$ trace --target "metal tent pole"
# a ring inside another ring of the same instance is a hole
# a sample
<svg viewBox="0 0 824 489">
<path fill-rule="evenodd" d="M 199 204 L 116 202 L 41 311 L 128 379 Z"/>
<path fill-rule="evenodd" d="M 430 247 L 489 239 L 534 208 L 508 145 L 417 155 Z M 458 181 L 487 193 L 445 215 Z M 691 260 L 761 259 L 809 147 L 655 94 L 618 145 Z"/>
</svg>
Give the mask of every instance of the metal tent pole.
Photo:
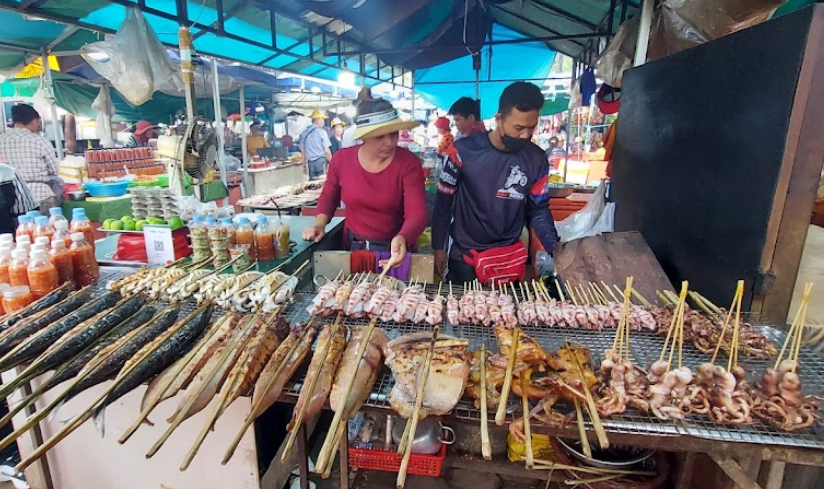
<svg viewBox="0 0 824 489">
<path fill-rule="evenodd" d="M 644 0 L 642 5 L 638 36 L 633 66 L 640 66 L 646 62 L 651 24 L 654 4 L 654 0 Z"/>
<path fill-rule="evenodd" d="M 248 187 L 248 166 L 247 143 L 247 131 L 245 117 L 245 113 L 246 109 L 245 100 L 244 86 L 239 87 L 240 119 L 241 135 L 242 169 L 243 173 L 241 191 L 242 197 L 247 197 Z"/>
<path fill-rule="evenodd" d="M 570 145 L 569 141 L 571 134 L 573 112 L 571 108 L 568 108 L 567 113 L 567 135 L 565 139 L 565 155 L 564 164 L 563 181 L 566 182 L 568 172 L 569 156 Z M 573 64 L 570 83 L 570 93 L 575 81 L 578 61 L 573 59 Z"/>
<path fill-rule="evenodd" d="M 46 94 L 49 102 L 52 122 L 52 129 L 58 160 L 63 160 L 64 156 L 61 133 L 59 126 L 60 122 L 57 116 L 57 109 L 55 104 L 53 80 L 51 69 L 48 62 L 48 54 L 45 47 L 41 49 L 42 62 L 44 69 Z"/>
<path fill-rule="evenodd" d="M 217 161 L 221 180 L 226 187 L 228 193 L 228 186 L 225 167 L 224 156 L 224 141 L 223 124 L 221 116 L 221 109 L 217 63 L 217 59 L 211 58 L 212 74 L 212 84 L 215 118 L 215 126 L 217 135 L 218 147 Z M 223 205 L 228 207 L 229 201 L 228 197 L 223 199 Z"/>
<path fill-rule="evenodd" d="M 0 135 L 6 131 L 7 123 L 5 112 L 5 106 L 3 100 L 2 94 L 0 92 Z"/>
</svg>

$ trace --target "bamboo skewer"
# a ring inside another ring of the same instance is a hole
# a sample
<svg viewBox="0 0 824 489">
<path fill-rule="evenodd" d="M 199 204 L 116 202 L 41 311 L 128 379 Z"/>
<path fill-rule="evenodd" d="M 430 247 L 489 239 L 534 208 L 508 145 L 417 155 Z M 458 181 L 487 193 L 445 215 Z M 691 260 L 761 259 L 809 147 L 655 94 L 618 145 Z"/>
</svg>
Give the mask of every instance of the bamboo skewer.
<svg viewBox="0 0 824 489">
<path fill-rule="evenodd" d="M 574 405 L 576 413 L 578 431 L 582 446 L 582 451 L 584 455 L 587 459 L 592 459 L 592 455 L 591 446 L 587 437 L 584 423 L 582 411 L 579 402 L 577 398 L 573 398 Z"/>
<path fill-rule="evenodd" d="M 286 366 L 289 360 L 293 355 L 295 350 L 301 343 L 316 319 L 316 316 L 312 316 L 300 332 L 291 350 L 284 356 L 283 360 L 279 365 L 265 388 L 264 395 L 261 395 L 258 402 L 253 404 L 249 414 L 245 420 L 243 425 L 225 454 L 221 464 L 224 465 L 230 460 L 245 433 L 259 415 L 259 411 L 265 397 L 265 394 L 269 392 L 278 380 Z"/>
<path fill-rule="evenodd" d="M 480 426 L 482 454 L 485 460 L 492 460 L 492 450 L 488 428 L 488 410 L 487 403 L 486 380 L 486 348 L 482 343 L 480 353 L 480 391 L 481 427 Z"/>
<path fill-rule="evenodd" d="M 656 294 L 659 299 L 660 300 L 661 300 L 664 305 L 672 305 L 672 303 L 667 296 L 663 294 L 660 290 L 656 290 Z"/>
<path fill-rule="evenodd" d="M 600 447 L 603 449 L 609 448 L 609 441 L 600 419 L 594 399 L 591 392 L 590 386 L 587 385 L 583 368 L 577 355 L 573 352 L 573 358 L 575 362 L 579 377 L 581 381 L 586 399 L 586 406 L 593 424 L 593 427 L 599 442 Z"/>
<path fill-rule="evenodd" d="M 609 294 L 613 301 L 617 303 L 622 302 L 613 293 L 611 288 L 605 281 L 601 280 L 601 282 L 605 289 L 608 294 L 609 292 Z"/>
<path fill-rule="evenodd" d="M 527 377 L 525 375 L 520 376 L 521 386 L 521 392 L 522 408 L 524 424 L 525 445 L 526 449 L 526 466 L 527 470 L 532 470 L 534 467 L 534 460 L 531 430 L 529 418 L 530 411 L 527 391 L 528 393 Z"/>
<path fill-rule="evenodd" d="M 517 352 L 520 333 L 520 326 L 516 326 L 512 332 L 512 340 L 511 349 L 509 357 L 500 399 L 495 419 L 496 425 L 501 426 L 505 423 L 506 417 L 506 410 L 509 398 L 511 386 L 514 367 L 517 356 Z"/>
<path fill-rule="evenodd" d="M 787 358 L 796 362 L 793 371 L 795 371 L 797 364 L 797 360 L 800 353 L 801 338 L 803 337 L 803 330 L 806 317 L 807 306 L 813 283 L 809 282 L 805 286 L 802 296 L 801 303 L 782 347 L 776 359 L 774 369 L 778 369 L 786 351 L 788 355 Z M 789 351 L 786 350 L 789 344 Z"/>
<path fill-rule="evenodd" d="M 743 281 L 739 281 L 736 290 L 732 303 L 722 327 L 718 342 L 715 349 L 710 363 L 714 364 L 720 349 L 721 345 L 724 341 L 726 331 L 737 305 L 739 305 L 743 292 Z M 709 310 L 704 302 L 698 297 L 696 301 L 697 294 L 691 293 L 691 297 L 705 309 L 708 313 Z"/>
<path fill-rule="evenodd" d="M 567 290 L 567 293 L 570 299 L 576 307 L 577 305 L 578 307 L 578 300 L 576 300 L 576 297 L 571 286 L 570 286 L 569 282 L 565 282 L 564 284 Z"/>
<path fill-rule="evenodd" d="M 333 429 L 328 433 L 316 462 L 316 473 L 324 473 L 327 463 L 331 463 L 334 459 L 333 450 L 337 449 L 337 445 L 329 446 L 333 444 L 336 430 Z M 345 388 L 342 393 L 342 404 L 337 412 L 336 410 L 331 427 L 339 426 L 343 418 L 346 403 L 348 399 L 355 382 L 357 370 L 356 368 L 352 376 L 348 380 Z M 371 320 L 359 346 L 355 357 L 359 364 L 362 360 L 377 322 L 377 318 Z"/>
<path fill-rule="evenodd" d="M 675 311 L 674 311 L 668 332 L 661 353 L 659 357 L 659 361 L 663 361 L 671 339 L 674 341 L 673 334 L 675 331 L 679 315 L 683 304 L 681 300 L 678 300 Z M 686 297 L 687 289 L 688 284 L 685 280 L 682 284 L 681 297 Z"/>
<path fill-rule="evenodd" d="M 405 484 L 408 468 L 412 451 L 412 447 L 416 434 L 417 427 L 420 417 L 420 411 L 422 407 L 425 394 L 425 389 L 429 374 L 431 364 L 439 331 L 439 325 L 435 325 L 427 352 L 424 361 L 421 373 L 412 416 L 411 421 L 411 427 L 407 438 L 401 442 L 404 443 L 402 459 L 397 479 L 397 488 L 403 488 Z M 407 425 L 410 425 L 410 420 L 407 420 Z"/>
<path fill-rule="evenodd" d="M 560 284 L 560 283 L 557 278 L 554 278 L 554 282 L 556 287 L 556 289 L 559 295 L 560 300 L 565 303 L 565 298 L 563 289 Z"/>
</svg>

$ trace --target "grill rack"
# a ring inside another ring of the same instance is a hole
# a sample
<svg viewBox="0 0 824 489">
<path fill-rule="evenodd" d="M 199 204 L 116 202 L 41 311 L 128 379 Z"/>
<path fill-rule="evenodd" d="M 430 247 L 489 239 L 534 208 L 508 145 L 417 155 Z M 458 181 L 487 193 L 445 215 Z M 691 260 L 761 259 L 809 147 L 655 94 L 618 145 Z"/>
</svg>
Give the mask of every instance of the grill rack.
<svg viewBox="0 0 824 489">
<path fill-rule="evenodd" d="M 818 423 L 805 430 L 786 432 L 776 429 L 757 420 L 750 426 L 725 426 L 714 423 L 706 415 L 693 415 L 684 420 L 661 421 L 651 414 L 628 410 L 623 414 L 601 419 L 607 432 L 639 435 L 672 436 L 686 435 L 713 440 L 810 448 L 824 448 L 824 427 Z M 521 329 L 534 338 L 547 351 L 557 350 L 567 341 L 589 348 L 596 360 L 605 349 L 612 347 L 615 329 L 595 330 L 526 326 Z M 803 346 L 799 358 L 802 367 L 799 371 L 805 394 L 824 397 L 824 360 Z M 445 323 L 441 327 L 441 334 L 469 339 L 469 350 L 478 350 L 483 343 L 491 354 L 499 352 L 492 328 L 479 325 L 461 325 L 454 327 Z M 645 366 L 657 360 L 663 347 L 664 338 L 647 331 L 632 331 L 631 336 L 631 358 L 638 365 Z M 370 396 L 365 405 L 370 408 L 391 410 L 387 396 L 395 382 L 390 370 L 385 366 L 378 376 Z M 309 293 L 298 293 L 285 312 L 288 322 L 294 324 L 309 321 L 309 316 L 306 310 L 314 295 Z M 416 325 L 409 323 L 386 322 L 379 325 L 390 340 L 405 334 L 432 330 L 428 324 Z M 451 413 L 454 418 L 469 422 L 480 422 L 480 412 L 468 398 L 460 400 Z M 748 380 L 754 381 L 766 367 L 774 365 L 774 359 L 755 359 L 741 356 L 738 363 L 748 371 Z M 690 343 L 685 343 L 683 351 L 683 364 L 694 370 L 699 364 L 710 360 L 712 355 L 702 353 Z M 300 393 L 307 369 L 305 364 L 296 373 L 284 389 L 283 396 L 296 398 Z M 770 326 L 756 325 L 776 345 L 781 345 L 787 334 Z M 520 416 L 520 400 L 509 399 L 507 412 L 512 416 Z M 364 327 L 370 323 L 368 319 L 346 319 L 344 325 L 351 327 Z M 558 411 L 566 412 L 563 405 L 558 405 Z"/>
<path fill-rule="evenodd" d="M 778 430 L 757 420 L 751 426 L 725 426 L 714 423 L 704 415 L 693 415 L 684 420 L 661 421 L 650 414 L 629 410 L 623 414 L 601 419 L 604 427 L 610 433 L 655 436 L 690 436 L 718 441 L 776 445 L 804 448 L 824 448 L 824 427 L 819 422 L 805 430 L 790 432 Z M 589 348 L 596 359 L 606 348 L 611 348 L 614 337 L 614 329 L 596 330 L 526 326 L 521 329 L 534 338 L 547 351 L 557 350 L 567 341 Z M 800 375 L 805 394 L 824 398 L 824 360 L 806 347 L 802 347 L 800 354 Z M 483 343 L 491 354 L 499 352 L 492 328 L 479 325 L 461 325 L 454 327 L 445 323 L 441 327 L 441 334 L 469 339 L 469 350 L 478 350 Z M 665 339 L 649 331 L 632 331 L 631 336 L 631 358 L 636 364 L 644 366 L 658 359 Z M 378 376 L 365 407 L 392 411 L 387 397 L 395 381 L 390 370 L 385 366 Z M 310 292 L 298 292 L 283 313 L 291 325 L 308 321 L 309 316 L 306 309 L 315 295 Z M 405 334 L 432 330 L 431 326 L 389 322 L 379 324 L 390 340 Z M 480 422 L 480 412 L 469 399 L 462 398 L 450 414 L 456 419 L 468 422 Z M 136 269 L 101 267 L 100 281 L 93 289 L 94 294 L 104 293 L 106 282 L 134 273 Z M 297 399 L 303 385 L 309 362 L 308 358 L 284 388 L 283 397 Z M 765 368 L 774 364 L 772 359 L 755 359 L 741 356 L 739 363 L 748 371 L 748 380 L 753 381 Z M 711 359 L 711 355 L 703 353 L 687 342 L 683 350 L 683 364 L 693 369 L 698 365 Z M 777 345 L 782 345 L 787 333 L 770 326 L 760 325 L 757 317 L 748 315 L 747 319 L 769 339 Z M 520 416 L 520 400 L 509 399 L 507 411 L 511 417 Z M 349 327 L 363 327 L 369 324 L 369 319 L 345 319 L 345 325 Z M 182 304 L 181 314 L 189 314 L 196 306 L 193 300 Z M 426 286 L 427 293 L 436 294 L 437 286 Z M 218 307 L 212 317 L 223 315 Z M 558 411 L 565 412 L 563 405 L 558 405 Z"/>
</svg>

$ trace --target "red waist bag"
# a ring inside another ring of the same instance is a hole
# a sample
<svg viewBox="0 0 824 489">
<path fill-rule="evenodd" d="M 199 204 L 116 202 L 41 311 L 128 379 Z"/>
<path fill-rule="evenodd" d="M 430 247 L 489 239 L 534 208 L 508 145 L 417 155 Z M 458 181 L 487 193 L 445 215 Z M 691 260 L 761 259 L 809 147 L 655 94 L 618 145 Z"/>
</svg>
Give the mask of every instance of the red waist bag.
<svg viewBox="0 0 824 489">
<path fill-rule="evenodd" d="M 477 276 L 483 285 L 488 285 L 493 282 L 499 284 L 505 284 L 515 281 L 520 281 L 524 279 L 528 254 L 526 249 L 520 240 L 512 245 L 490 249 L 482 252 L 472 250 L 464 257 L 464 261 L 474 267 Z"/>
</svg>

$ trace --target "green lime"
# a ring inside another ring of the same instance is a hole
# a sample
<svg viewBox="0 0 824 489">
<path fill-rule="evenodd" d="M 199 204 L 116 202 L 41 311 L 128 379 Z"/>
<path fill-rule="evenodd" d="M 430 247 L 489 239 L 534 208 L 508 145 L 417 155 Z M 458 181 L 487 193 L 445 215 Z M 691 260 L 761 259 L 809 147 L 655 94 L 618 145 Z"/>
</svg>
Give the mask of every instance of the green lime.
<svg viewBox="0 0 824 489">
<path fill-rule="evenodd" d="M 132 231 L 136 230 L 136 221 L 132 220 L 128 221 L 123 224 L 123 229 L 127 231 Z"/>
<path fill-rule="evenodd" d="M 147 223 L 147 221 L 142 219 L 140 220 L 138 220 L 135 224 L 135 229 L 136 231 L 140 231 L 142 232 L 144 227 Z"/>
<path fill-rule="evenodd" d="M 162 219 L 158 217 L 148 217 L 147 220 L 150 224 L 162 224 L 164 223 L 163 219 Z"/>
<path fill-rule="evenodd" d="M 125 223 L 125 222 L 134 221 L 134 218 L 131 216 L 123 216 L 121 219 L 121 221 Z"/>
<path fill-rule="evenodd" d="M 124 228 L 124 223 L 121 221 L 115 221 L 111 223 L 110 228 L 112 230 L 123 230 Z"/>
<path fill-rule="evenodd" d="M 169 220 L 169 224 L 172 230 L 176 230 L 181 228 L 185 225 L 184 224 L 183 220 L 179 217 L 174 217 Z"/>
<path fill-rule="evenodd" d="M 103 229 L 108 230 L 110 230 L 113 223 L 117 221 L 114 219 L 108 219 L 103 222 Z"/>
</svg>

